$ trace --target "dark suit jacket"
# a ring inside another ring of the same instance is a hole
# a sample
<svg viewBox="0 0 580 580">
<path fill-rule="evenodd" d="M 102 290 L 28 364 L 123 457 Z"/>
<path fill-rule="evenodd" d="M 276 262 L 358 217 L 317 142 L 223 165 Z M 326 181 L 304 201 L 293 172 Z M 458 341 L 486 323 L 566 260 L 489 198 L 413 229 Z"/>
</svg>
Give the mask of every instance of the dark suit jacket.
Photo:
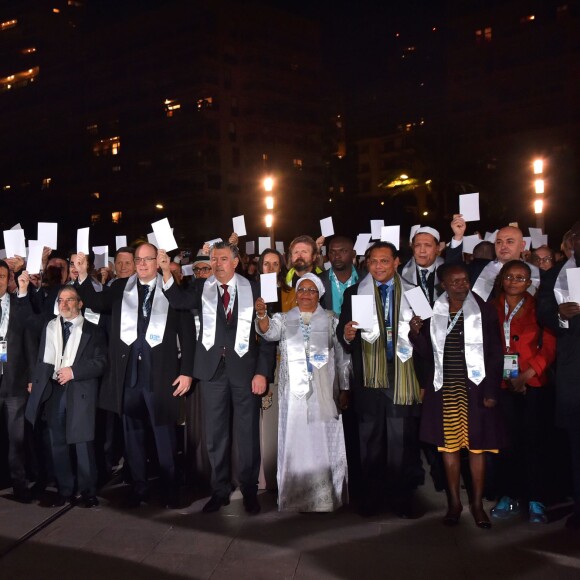
<svg viewBox="0 0 580 580">
<path fill-rule="evenodd" d="M 10 295 L 10 310 L 8 328 L 5 339 L 7 343 L 7 362 L 2 364 L 2 378 L 0 382 L 0 392 L 8 396 L 27 397 L 27 384 L 31 382 L 31 370 L 36 359 L 37 345 L 36 332 L 28 327 L 29 313 L 15 296 Z"/>
<path fill-rule="evenodd" d="M 39 416 L 43 404 L 50 398 L 53 388 L 65 388 L 67 409 L 66 418 L 66 437 L 69 444 L 79 443 L 93 440 L 94 436 L 99 380 L 105 371 L 107 364 L 107 353 L 105 337 L 103 331 L 88 321 L 84 320 L 82 328 L 82 335 L 72 368 L 75 379 L 70 381 L 63 387 L 56 387 L 51 379 L 55 365 L 43 362 L 46 340 L 46 327 L 43 332 L 36 362 L 33 372 L 32 389 L 26 409 L 26 418 L 34 425 Z"/>
<path fill-rule="evenodd" d="M 332 289 L 332 283 L 329 274 L 329 270 L 326 270 L 318 275 L 322 282 L 325 292 L 320 301 L 321 306 L 326 310 L 333 310 Z"/>
<path fill-rule="evenodd" d="M 558 264 L 544 274 L 536 299 L 537 303 L 537 316 L 539 324 L 553 330 L 557 338 L 556 365 L 556 385 L 557 391 L 556 408 L 558 423 L 563 427 L 572 426 L 577 429 L 580 414 L 580 389 L 578 377 L 580 373 L 580 315 L 574 317 L 568 323 L 569 328 L 560 328 L 558 314 L 558 305 L 554 293 L 554 286 L 558 276 L 564 264 Z"/>
<path fill-rule="evenodd" d="M 174 308 L 185 309 L 197 309 L 200 314 L 200 329 L 195 358 L 194 375 L 197 379 L 208 381 L 212 379 L 224 354 L 228 381 L 239 386 L 248 384 L 256 374 L 272 379 L 275 358 L 276 344 L 262 340 L 258 340 L 253 322 L 251 327 L 248 352 L 242 358 L 234 351 L 237 326 L 238 301 L 237 294 L 230 323 L 226 321 L 224 309 L 218 307 L 217 312 L 216 332 L 214 345 L 208 350 L 202 345 L 203 331 L 202 294 L 206 279 L 197 279 L 185 290 L 174 283 L 165 293 L 170 303 Z M 253 302 L 260 296 L 260 289 L 258 284 L 250 282 L 252 288 Z M 252 321 L 255 317 L 255 310 L 252 314 Z M 216 286 L 216 292 L 220 292 Z"/>
<path fill-rule="evenodd" d="M 154 396 L 154 417 L 156 425 L 173 424 L 179 417 L 179 398 L 171 395 L 176 388 L 171 385 L 179 375 L 193 376 L 193 364 L 195 348 L 195 324 L 192 313 L 185 311 L 179 311 L 171 307 L 168 311 L 164 336 L 161 344 L 151 349 L 151 386 Z M 105 287 L 102 292 L 96 292 L 89 278 L 76 286 L 85 305 L 97 312 L 111 313 L 111 333 L 109 339 L 109 369 L 103 381 L 99 398 L 99 407 L 121 414 L 124 388 L 132 346 L 124 343 L 120 338 L 122 298 L 125 287 L 129 279 L 116 280 L 110 287 Z"/>
</svg>

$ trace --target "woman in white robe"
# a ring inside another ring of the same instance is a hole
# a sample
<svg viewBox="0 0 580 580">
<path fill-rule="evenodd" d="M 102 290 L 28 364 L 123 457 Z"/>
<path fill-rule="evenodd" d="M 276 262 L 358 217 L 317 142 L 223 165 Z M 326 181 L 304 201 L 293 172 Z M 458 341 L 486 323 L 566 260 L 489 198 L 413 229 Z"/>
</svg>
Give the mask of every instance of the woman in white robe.
<svg viewBox="0 0 580 580">
<path fill-rule="evenodd" d="M 267 315 L 265 302 L 261 298 L 256 301 L 256 328 L 265 340 L 280 341 L 281 362 L 278 387 L 279 409 L 277 486 L 279 511 L 318 512 L 331 512 L 348 502 L 347 479 L 347 464 L 342 421 L 339 409 L 348 406 L 349 370 L 350 358 L 343 351 L 336 337 L 337 319 L 332 312 L 326 311 L 317 303 L 325 290 L 317 276 L 307 273 L 296 284 L 297 307 L 286 313 L 277 313 L 271 318 Z"/>
</svg>

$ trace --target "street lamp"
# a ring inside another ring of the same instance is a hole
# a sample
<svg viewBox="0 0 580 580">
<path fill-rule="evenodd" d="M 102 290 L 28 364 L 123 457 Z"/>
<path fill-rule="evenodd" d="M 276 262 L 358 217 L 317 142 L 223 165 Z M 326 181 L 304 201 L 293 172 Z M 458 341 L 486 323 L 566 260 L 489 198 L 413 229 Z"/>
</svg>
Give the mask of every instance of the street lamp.
<svg viewBox="0 0 580 580">
<path fill-rule="evenodd" d="M 534 182 L 535 199 L 534 200 L 534 212 L 536 216 L 536 227 L 539 228 L 544 229 L 544 203 L 543 196 L 545 192 L 545 182 L 543 178 L 543 174 L 544 164 L 542 159 L 535 159 L 533 162 L 533 172 L 534 176 L 537 176 Z"/>
<path fill-rule="evenodd" d="M 269 230 L 270 246 L 272 249 L 275 245 L 274 232 L 274 214 L 275 200 L 273 195 L 268 195 L 265 197 L 265 201 L 266 209 L 270 211 L 265 217 L 266 226 Z M 273 178 L 268 176 L 263 181 L 263 186 L 266 193 L 271 193 L 273 190 L 274 182 Z"/>
</svg>

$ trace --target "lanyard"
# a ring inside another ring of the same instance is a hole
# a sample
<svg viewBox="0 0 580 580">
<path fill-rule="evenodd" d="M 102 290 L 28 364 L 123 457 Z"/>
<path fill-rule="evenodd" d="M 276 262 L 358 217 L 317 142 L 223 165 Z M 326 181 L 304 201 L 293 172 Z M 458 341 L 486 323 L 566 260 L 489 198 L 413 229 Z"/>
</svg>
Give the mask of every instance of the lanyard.
<svg viewBox="0 0 580 580">
<path fill-rule="evenodd" d="M 457 322 L 459 318 L 462 314 L 463 313 L 463 309 L 461 308 L 456 314 L 452 321 L 450 316 L 449 314 L 448 321 L 448 326 L 446 330 L 446 336 L 450 334 Z"/>
<path fill-rule="evenodd" d="M 338 292 L 340 297 L 347 288 L 353 285 L 356 281 L 354 272 L 351 272 L 350 278 L 343 284 L 344 290 L 341 289 L 341 284 L 338 280 L 338 279 L 331 268 L 330 273 L 329 271 L 330 277 Z"/>
<path fill-rule="evenodd" d="M 503 325 L 505 343 L 506 347 L 506 351 L 509 352 L 510 348 L 510 341 L 511 335 L 510 331 L 511 321 L 522 306 L 525 301 L 525 297 L 520 300 L 520 302 L 516 306 L 509 317 L 507 316 L 509 308 L 507 300 L 505 302 L 505 319 Z"/>
</svg>

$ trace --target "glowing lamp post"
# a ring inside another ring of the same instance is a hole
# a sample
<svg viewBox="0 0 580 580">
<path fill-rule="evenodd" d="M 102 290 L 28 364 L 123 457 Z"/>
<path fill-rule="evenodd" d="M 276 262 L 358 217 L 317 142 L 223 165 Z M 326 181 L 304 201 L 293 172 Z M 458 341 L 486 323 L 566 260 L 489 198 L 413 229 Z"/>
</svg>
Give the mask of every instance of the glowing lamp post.
<svg viewBox="0 0 580 580">
<path fill-rule="evenodd" d="M 533 173 L 535 177 L 534 184 L 535 195 L 534 198 L 534 212 L 536 216 L 536 227 L 539 228 L 544 229 L 544 201 L 543 196 L 545 193 L 545 182 L 543 178 L 543 160 L 539 159 L 533 160 Z"/>
<path fill-rule="evenodd" d="M 271 194 L 273 190 L 274 182 L 271 177 L 266 177 L 263 181 L 263 186 L 266 193 L 270 195 L 265 196 L 265 201 L 266 209 L 270 212 L 266 214 L 265 219 L 266 226 L 269 231 L 270 243 L 270 247 L 273 248 L 275 247 L 274 231 L 274 214 L 275 200 L 273 195 Z"/>
</svg>

